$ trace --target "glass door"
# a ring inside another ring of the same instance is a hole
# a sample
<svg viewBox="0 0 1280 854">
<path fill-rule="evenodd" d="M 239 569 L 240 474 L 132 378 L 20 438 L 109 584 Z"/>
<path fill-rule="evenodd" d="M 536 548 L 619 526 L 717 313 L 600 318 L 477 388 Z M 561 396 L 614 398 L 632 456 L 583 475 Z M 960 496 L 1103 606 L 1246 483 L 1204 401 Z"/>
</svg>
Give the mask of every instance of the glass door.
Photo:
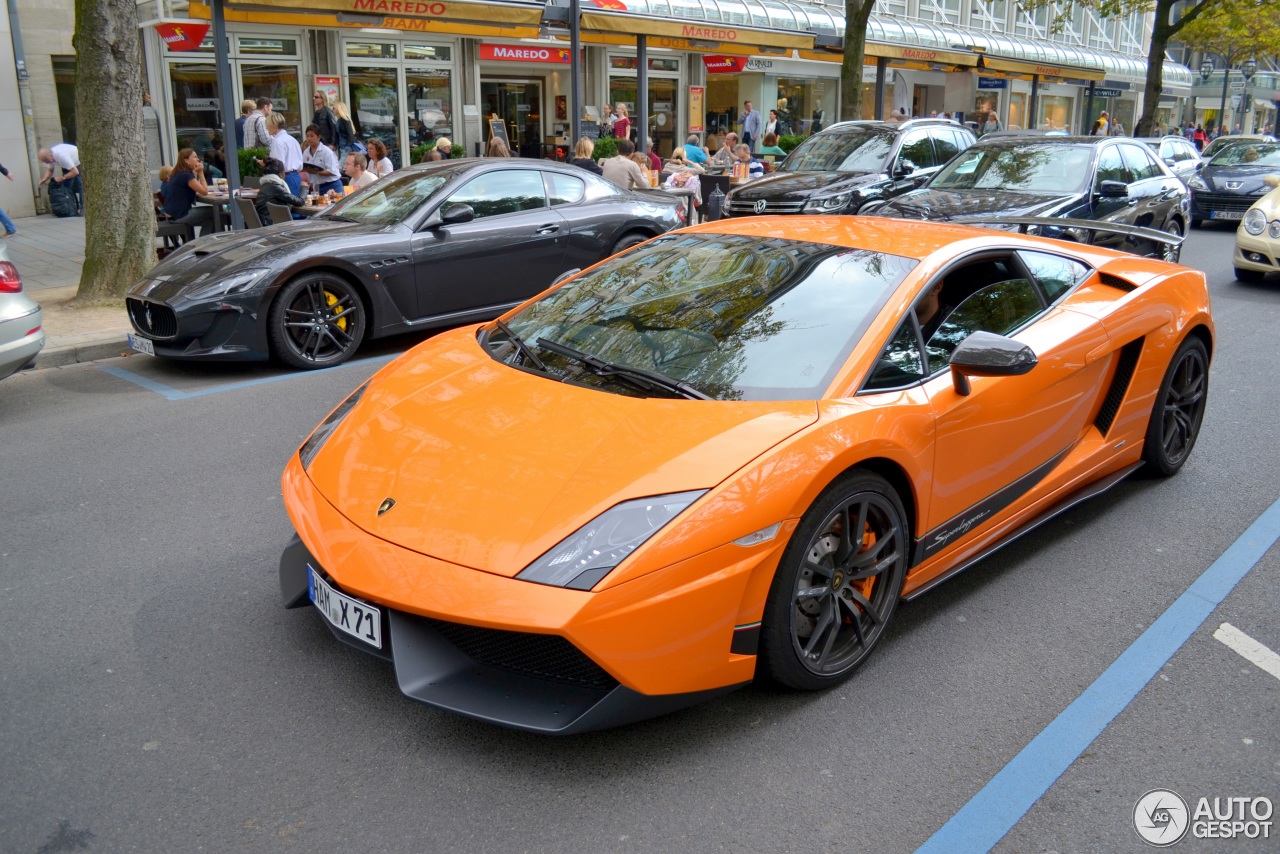
<svg viewBox="0 0 1280 854">
<path fill-rule="evenodd" d="M 306 125 L 310 123 L 311 112 L 302 113 L 304 107 L 311 107 L 309 97 L 305 105 L 299 100 L 299 73 L 297 65 L 272 65 L 242 62 L 238 64 L 244 100 L 262 97 L 272 98 L 272 111 L 282 113 L 286 118 L 285 130 L 301 140 Z"/>
<path fill-rule="evenodd" d="M 451 73 L 449 69 L 411 68 L 405 70 L 406 103 L 410 149 L 421 146 L 434 146 L 438 138 L 445 137 L 453 141 L 459 141 L 453 127 L 451 104 Z"/>
<path fill-rule="evenodd" d="M 400 103 L 398 85 L 398 69 L 394 67 L 360 66 L 349 65 L 347 69 L 348 97 L 347 101 L 357 133 L 366 144 L 372 138 L 377 138 L 387 146 L 389 160 L 398 168 L 409 165 L 401 146 L 400 119 Z"/>
<path fill-rule="evenodd" d="M 502 119 L 506 127 L 513 154 L 523 157 L 542 158 L 541 110 L 542 94 L 542 82 L 537 80 L 482 80 L 481 93 L 486 118 L 498 117 Z M 486 147 L 490 134 L 487 122 L 485 128 Z"/>
</svg>

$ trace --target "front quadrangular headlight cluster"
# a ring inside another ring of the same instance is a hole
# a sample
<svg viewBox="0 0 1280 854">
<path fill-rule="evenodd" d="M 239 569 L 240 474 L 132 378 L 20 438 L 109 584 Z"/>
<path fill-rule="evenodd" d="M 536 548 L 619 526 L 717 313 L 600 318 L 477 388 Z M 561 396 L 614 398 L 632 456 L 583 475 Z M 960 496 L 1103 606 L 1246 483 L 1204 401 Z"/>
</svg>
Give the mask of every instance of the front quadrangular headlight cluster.
<svg viewBox="0 0 1280 854">
<path fill-rule="evenodd" d="M 1199 175 L 1193 175 L 1187 179 L 1186 184 L 1191 190 L 1205 192 L 1203 191 L 1208 191 L 1209 187 Z"/>
<path fill-rule="evenodd" d="M 828 213 L 841 211 L 847 206 L 852 196 L 851 191 L 834 195 L 810 199 L 804 206 L 804 213 Z"/>
<path fill-rule="evenodd" d="M 559 543 L 520 572 L 516 577 L 522 580 L 553 586 L 581 590 L 590 590 L 616 566 L 705 493 L 705 489 L 631 500 L 615 505 Z"/>
<path fill-rule="evenodd" d="M 308 468 L 325 443 L 341 422 L 350 412 L 359 401 L 370 384 L 366 381 L 335 409 L 331 413 L 314 431 L 299 449 L 299 456 L 304 469 Z"/>
<path fill-rule="evenodd" d="M 1262 209 L 1254 208 L 1247 212 L 1243 221 L 1243 228 L 1249 235 L 1260 236 L 1265 232 L 1273 239 L 1280 239 L 1280 220 L 1272 221 L 1269 226 L 1266 215 Z"/>
<path fill-rule="evenodd" d="M 237 271 L 231 275 L 199 286 L 189 291 L 187 295 L 189 299 L 219 298 L 248 292 L 261 283 L 271 271 L 264 268 L 252 268 Z"/>
</svg>

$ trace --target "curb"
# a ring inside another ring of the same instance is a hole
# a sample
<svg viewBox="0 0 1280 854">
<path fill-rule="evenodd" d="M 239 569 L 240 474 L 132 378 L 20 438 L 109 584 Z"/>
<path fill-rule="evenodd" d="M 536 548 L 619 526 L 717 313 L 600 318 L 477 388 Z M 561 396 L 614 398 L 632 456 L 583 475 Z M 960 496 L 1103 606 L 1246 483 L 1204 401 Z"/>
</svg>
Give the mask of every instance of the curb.
<svg viewBox="0 0 1280 854">
<path fill-rule="evenodd" d="M 35 370 L 58 367 L 85 362 L 90 362 L 128 354 L 128 346 L 122 334 L 75 345 L 44 348 L 37 356 L 33 366 Z"/>
</svg>

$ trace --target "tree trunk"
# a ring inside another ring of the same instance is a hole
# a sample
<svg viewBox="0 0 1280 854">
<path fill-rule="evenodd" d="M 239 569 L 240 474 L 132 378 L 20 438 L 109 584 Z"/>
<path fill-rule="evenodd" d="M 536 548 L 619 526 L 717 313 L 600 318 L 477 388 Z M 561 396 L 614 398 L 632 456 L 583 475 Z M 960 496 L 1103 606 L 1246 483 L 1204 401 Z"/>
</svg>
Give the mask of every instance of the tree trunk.
<svg viewBox="0 0 1280 854">
<path fill-rule="evenodd" d="M 866 33 L 875 0 L 845 0 L 845 13 L 844 52 L 841 71 L 841 97 L 840 112 L 836 120 L 861 120 L 862 77 L 865 54 Z"/>
<path fill-rule="evenodd" d="M 136 0 L 75 0 L 76 28 L 73 43 L 77 55 L 76 108 L 78 117 L 78 146 L 83 176 L 85 219 L 85 261 L 76 300 L 85 301 L 119 297 L 154 265 L 156 258 L 154 231 L 155 219 L 142 126 L 143 87 L 141 77 L 142 54 L 138 29 Z"/>
<path fill-rule="evenodd" d="M 1137 126 L 1133 131 L 1134 135 L 1140 137 L 1154 137 L 1153 127 L 1161 93 L 1163 88 L 1163 63 L 1170 34 L 1169 17 L 1174 0 L 1159 0 L 1155 12 L 1155 20 L 1148 53 L 1148 64 L 1144 92 L 1143 111 Z"/>
</svg>

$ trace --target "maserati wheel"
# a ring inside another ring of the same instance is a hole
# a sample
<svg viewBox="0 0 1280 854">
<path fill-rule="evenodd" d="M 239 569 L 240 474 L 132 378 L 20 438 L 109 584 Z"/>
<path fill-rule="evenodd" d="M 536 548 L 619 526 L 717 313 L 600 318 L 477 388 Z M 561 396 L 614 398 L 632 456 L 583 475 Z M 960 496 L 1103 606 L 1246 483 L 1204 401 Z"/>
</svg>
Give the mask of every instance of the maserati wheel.
<svg viewBox="0 0 1280 854">
<path fill-rule="evenodd" d="M 273 302 L 269 318 L 272 351 L 292 367 L 307 369 L 328 367 L 343 363 L 354 354 L 363 338 L 366 324 L 364 307 L 357 292 L 348 282 L 332 274 L 320 272 L 303 275 L 286 284 Z"/>
</svg>

